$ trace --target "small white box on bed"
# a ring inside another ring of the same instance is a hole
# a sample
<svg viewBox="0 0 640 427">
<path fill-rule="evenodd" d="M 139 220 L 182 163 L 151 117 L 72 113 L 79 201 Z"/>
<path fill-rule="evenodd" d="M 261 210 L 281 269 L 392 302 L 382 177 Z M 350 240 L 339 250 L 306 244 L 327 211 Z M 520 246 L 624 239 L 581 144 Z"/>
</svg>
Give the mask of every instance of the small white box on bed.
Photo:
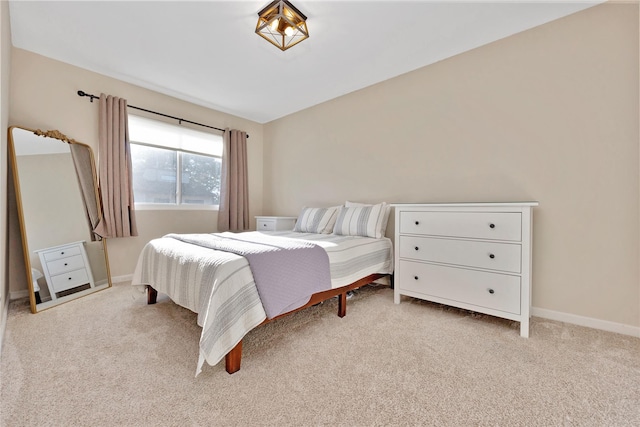
<svg viewBox="0 0 640 427">
<path fill-rule="evenodd" d="M 256 230 L 259 231 L 289 231 L 293 230 L 297 217 L 271 216 L 255 216 L 257 225 Z"/>
</svg>

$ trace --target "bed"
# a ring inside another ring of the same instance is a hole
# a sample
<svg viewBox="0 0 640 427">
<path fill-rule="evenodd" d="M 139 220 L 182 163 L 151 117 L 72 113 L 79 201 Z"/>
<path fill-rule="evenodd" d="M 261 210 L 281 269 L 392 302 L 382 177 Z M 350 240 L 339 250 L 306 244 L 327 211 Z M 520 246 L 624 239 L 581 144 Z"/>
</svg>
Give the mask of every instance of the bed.
<svg viewBox="0 0 640 427">
<path fill-rule="evenodd" d="M 346 313 L 346 293 L 393 273 L 393 254 L 391 240 L 383 236 L 388 210 L 383 220 L 381 215 L 375 228 L 362 225 L 340 226 L 340 213 L 344 214 L 344 207 L 336 207 L 332 213 L 333 221 L 319 221 L 320 214 L 316 211 L 306 219 L 304 207 L 293 231 L 195 234 L 170 234 L 147 243 L 140 254 L 131 285 L 147 287 L 149 304 L 155 303 L 158 292 L 166 294 L 175 303 L 197 313 L 197 324 L 202 327 L 196 376 L 202 371 L 204 363 L 215 365 L 224 358 L 227 372 L 231 374 L 240 369 L 243 337 L 257 326 L 338 295 L 338 316 L 343 317 Z M 292 248 L 296 252 L 306 249 L 321 257 L 326 257 L 326 275 L 314 266 L 323 264 L 317 258 L 303 259 L 296 255 L 274 263 L 272 258 L 267 258 L 267 274 L 273 274 L 278 288 L 273 296 L 265 291 L 266 276 L 257 269 L 253 254 L 226 248 L 229 242 L 236 240 L 268 246 Z M 300 275 L 314 268 L 318 271 L 308 279 Z M 296 271 L 298 261 L 303 266 Z"/>
</svg>

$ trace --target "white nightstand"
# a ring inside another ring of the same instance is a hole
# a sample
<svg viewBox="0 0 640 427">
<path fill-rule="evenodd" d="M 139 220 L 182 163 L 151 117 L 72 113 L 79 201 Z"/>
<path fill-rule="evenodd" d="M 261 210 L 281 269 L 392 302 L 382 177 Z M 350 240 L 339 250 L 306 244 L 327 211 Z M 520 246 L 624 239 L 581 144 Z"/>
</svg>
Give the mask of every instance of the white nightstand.
<svg viewBox="0 0 640 427">
<path fill-rule="evenodd" d="M 271 216 L 256 216 L 257 231 L 289 231 L 293 230 L 297 217 Z"/>
<path fill-rule="evenodd" d="M 83 241 L 80 241 L 34 251 L 39 256 L 52 300 L 57 300 L 56 293 L 61 292 L 79 286 L 87 284 L 94 288 L 94 281 Z"/>
</svg>

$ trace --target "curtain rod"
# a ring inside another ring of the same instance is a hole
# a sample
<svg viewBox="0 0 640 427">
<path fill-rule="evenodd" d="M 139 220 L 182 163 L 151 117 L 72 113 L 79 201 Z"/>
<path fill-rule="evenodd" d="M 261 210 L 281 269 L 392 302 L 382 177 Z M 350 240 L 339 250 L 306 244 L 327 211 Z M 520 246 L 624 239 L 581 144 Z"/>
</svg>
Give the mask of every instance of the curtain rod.
<svg viewBox="0 0 640 427">
<path fill-rule="evenodd" d="M 173 119 L 178 120 L 179 124 L 184 122 L 196 125 L 213 129 L 224 132 L 225 130 L 220 128 L 188 120 L 177 117 L 154 111 L 131 105 L 126 105 L 131 108 L 150 113 L 169 118 Z M 80 90 L 76 93 L 82 97 L 89 97 L 91 103 L 94 99 L 98 99 L 101 97 L 90 94 Z M 247 133 L 247 139 L 249 136 Z"/>
</svg>

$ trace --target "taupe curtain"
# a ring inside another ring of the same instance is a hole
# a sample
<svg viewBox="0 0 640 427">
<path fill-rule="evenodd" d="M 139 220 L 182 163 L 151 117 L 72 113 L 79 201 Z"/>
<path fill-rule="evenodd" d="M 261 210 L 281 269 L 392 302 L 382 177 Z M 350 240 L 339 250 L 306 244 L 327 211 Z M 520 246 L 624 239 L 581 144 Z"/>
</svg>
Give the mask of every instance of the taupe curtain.
<svg viewBox="0 0 640 427">
<path fill-rule="evenodd" d="M 96 241 L 100 237 L 95 231 L 100 221 L 100 217 L 99 213 L 94 180 L 93 160 L 89 148 L 83 145 L 73 143 L 69 144 L 82 198 L 84 202 L 85 210 L 90 231 L 91 241 Z"/>
<path fill-rule="evenodd" d="M 96 230 L 100 236 L 109 238 L 134 236 L 138 235 L 135 217 L 132 181 L 131 157 L 128 132 L 127 101 L 121 98 L 101 94 L 99 104 L 99 186 L 103 207 L 103 219 Z"/>
<path fill-rule="evenodd" d="M 240 231 L 249 230 L 250 226 L 249 221 L 247 166 L 247 133 L 242 131 L 225 129 L 223 140 L 223 147 L 220 198 L 218 220 L 218 231 Z"/>
</svg>

